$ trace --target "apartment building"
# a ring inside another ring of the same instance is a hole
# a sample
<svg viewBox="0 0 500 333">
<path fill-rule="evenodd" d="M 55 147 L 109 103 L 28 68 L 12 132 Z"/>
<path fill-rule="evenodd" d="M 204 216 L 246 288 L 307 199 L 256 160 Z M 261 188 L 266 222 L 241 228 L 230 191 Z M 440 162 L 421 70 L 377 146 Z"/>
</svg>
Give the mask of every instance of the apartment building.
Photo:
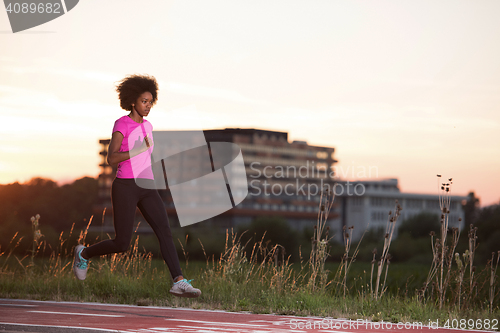
<svg viewBox="0 0 500 333">
<path fill-rule="evenodd" d="M 204 130 L 206 142 L 229 142 L 237 144 L 240 148 L 243 156 L 248 186 L 248 195 L 241 203 L 234 208 L 215 217 L 199 223 L 223 229 L 249 224 L 254 218 L 261 216 L 275 216 L 284 217 L 292 228 L 301 229 L 313 226 L 317 219 L 320 194 L 321 189 L 326 187 L 333 188 L 334 180 L 333 166 L 337 162 L 334 157 L 335 149 L 331 147 L 323 147 L 310 145 L 304 141 L 298 141 L 288 142 L 288 133 L 282 132 L 253 129 L 228 128 L 217 130 Z M 111 208 L 110 187 L 117 171 L 106 163 L 107 150 L 110 140 L 104 139 L 99 141 L 101 145 L 101 172 L 99 176 L 99 203 L 96 207 L 96 214 L 106 209 L 105 224 L 111 226 Z M 173 227 L 178 225 L 174 203 L 167 190 L 160 190 Z M 193 158 L 193 163 L 202 163 L 204 162 Z M 153 136 L 162 134 L 154 131 Z"/>
<path fill-rule="evenodd" d="M 428 194 L 406 193 L 400 191 L 397 179 L 365 180 L 352 181 L 340 180 L 334 172 L 336 169 L 335 148 L 309 145 L 306 141 L 289 141 L 287 132 L 283 132 L 254 129 L 228 128 L 215 130 L 205 130 L 204 135 L 207 142 L 229 142 L 237 144 L 241 149 L 247 177 L 248 193 L 245 199 L 233 208 L 219 215 L 194 225 L 194 227 L 208 226 L 217 231 L 247 225 L 255 218 L 265 216 L 276 216 L 284 218 L 292 228 L 299 230 L 306 228 L 312 228 L 317 220 L 321 190 L 327 188 L 335 191 L 336 197 L 328 224 L 333 235 L 341 241 L 342 226 L 354 226 L 353 238 L 358 240 L 366 229 L 385 229 L 389 212 L 394 209 L 396 199 L 403 208 L 399 221 L 423 212 L 440 214 L 439 194 Z M 99 203 L 95 209 L 95 216 L 99 216 L 105 209 L 104 224 L 108 229 L 112 231 L 110 187 L 117 171 L 106 163 L 107 149 L 110 139 L 99 140 L 101 147 L 101 172 L 99 176 Z M 463 228 L 464 218 L 462 203 L 467 197 L 454 195 L 450 197 L 450 225 Z M 168 189 L 159 191 L 164 201 L 173 228 L 179 226 L 174 203 Z M 194 164 L 207 163 L 201 159 L 191 156 L 190 163 Z M 137 221 L 144 220 L 138 212 Z M 163 135 L 161 130 L 152 135 Z"/>
<path fill-rule="evenodd" d="M 402 208 L 401 214 L 397 223 L 400 223 L 406 219 L 424 212 L 434 214 L 440 216 L 441 212 L 439 195 L 436 189 L 436 194 L 405 193 L 400 191 L 397 179 L 382 179 L 380 180 L 354 181 L 350 182 L 342 181 L 338 183 L 345 189 L 350 189 L 350 191 L 345 190 L 337 196 L 338 210 L 339 214 L 331 222 L 338 240 L 341 240 L 342 230 L 343 226 L 349 227 L 354 226 L 352 237 L 356 240 L 359 239 L 365 230 L 372 229 L 381 229 L 385 230 L 389 216 L 389 212 L 394 213 L 396 199 Z M 462 207 L 463 202 L 468 197 L 457 195 L 449 195 L 450 203 L 449 226 L 464 229 L 464 213 Z"/>
</svg>

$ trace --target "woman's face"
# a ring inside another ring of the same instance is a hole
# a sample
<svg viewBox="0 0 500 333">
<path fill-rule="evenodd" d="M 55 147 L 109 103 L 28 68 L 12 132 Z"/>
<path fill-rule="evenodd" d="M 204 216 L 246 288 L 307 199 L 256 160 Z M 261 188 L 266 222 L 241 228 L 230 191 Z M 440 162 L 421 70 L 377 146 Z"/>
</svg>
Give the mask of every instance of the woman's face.
<svg viewBox="0 0 500 333">
<path fill-rule="evenodd" d="M 148 115 L 153 104 L 153 97 L 151 93 L 149 92 L 143 92 L 145 93 L 141 94 L 135 103 L 134 108 L 140 116 L 144 117 Z"/>
</svg>

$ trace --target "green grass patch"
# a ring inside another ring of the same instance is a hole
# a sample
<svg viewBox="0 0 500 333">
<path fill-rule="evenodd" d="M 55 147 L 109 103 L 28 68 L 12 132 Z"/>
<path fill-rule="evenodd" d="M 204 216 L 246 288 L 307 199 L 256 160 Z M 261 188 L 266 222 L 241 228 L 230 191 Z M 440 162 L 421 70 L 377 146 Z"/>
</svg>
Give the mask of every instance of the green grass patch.
<svg viewBox="0 0 500 333">
<path fill-rule="evenodd" d="M 394 286 L 386 296 L 376 300 L 370 297 L 366 285 L 369 264 L 356 262 L 351 271 L 349 294 L 345 297 L 335 295 L 335 289 L 331 285 L 323 291 L 311 292 L 305 280 L 300 278 L 301 270 L 299 263 L 289 267 L 290 280 L 280 283 L 277 267 L 264 266 L 260 268 L 247 263 L 229 267 L 205 262 L 190 262 L 182 265 L 183 272 L 203 292 L 199 299 L 182 299 L 172 296 L 168 292 L 172 284 L 168 269 L 162 260 L 154 259 L 139 259 L 142 266 L 134 270 L 132 262 L 125 270 L 126 259 L 122 259 L 118 264 L 113 264 L 113 257 L 92 260 L 87 279 L 83 281 L 76 280 L 72 274 L 70 258 L 66 258 L 62 263 L 65 268 L 53 275 L 50 268 L 51 260 L 35 258 L 33 266 L 23 266 L 14 258 L 9 259 L 8 267 L 17 263 L 18 268 L 12 267 L 0 274 L 0 297 L 60 301 L 95 302 L 122 304 L 201 308 L 301 316 L 313 316 L 395 322 L 420 322 L 424 324 L 438 320 L 442 322 L 449 318 L 484 319 L 488 318 L 492 320 L 500 315 L 498 309 L 492 313 L 488 313 L 487 306 L 467 312 L 458 312 L 451 308 L 439 310 L 433 301 L 421 302 L 414 295 L 407 281 L 411 280 L 416 285 L 426 279 L 420 273 L 423 267 L 416 265 L 399 264 L 391 266 Z M 334 271 L 338 264 L 328 264 L 327 269 Z M 5 259 L 0 258 L 0 265 L 6 265 Z"/>
<path fill-rule="evenodd" d="M 495 272 L 487 265 L 483 268 L 476 268 L 471 293 L 467 288 L 469 280 L 465 279 L 458 285 L 459 272 L 450 270 L 450 286 L 440 301 L 433 285 L 427 285 L 427 293 L 420 292 L 428 277 L 429 266 L 424 264 L 396 263 L 386 263 L 383 275 L 384 283 L 376 297 L 374 293 L 372 271 L 377 269 L 377 262 L 357 262 L 351 254 L 339 264 L 321 260 L 290 263 L 279 245 L 271 247 L 261 241 L 250 246 L 243 246 L 235 234 L 227 234 L 225 245 L 219 255 L 207 254 L 208 261 L 188 261 L 189 253 L 180 253 L 185 259 L 180 263 L 185 277 L 193 280 L 193 285 L 203 292 L 198 299 L 181 299 L 168 294 L 173 281 L 163 260 L 154 259 L 150 251 L 140 251 L 139 235 L 135 237 L 128 252 L 92 259 L 86 281 L 79 281 L 73 275 L 71 264 L 74 243 L 85 243 L 86 231 L 83 231 L 77 242 L 68 242 L 71 232 L 57 247 L 43 250 L 44 244 L 34 237 L 32 250 L 22 259 L 12 251 L 16 243 L 16 236 L 12 241 L 13 246 L 0 254 L 0 297 L 45 300 L 87 302 L 197 308 L 304 316 L 313 316 L 393 322 L 419 322 L 425 325 L 431 321 L 443 323 L 449 319 L 487 319 L 492 320 L 500 318 L 498 301 L 491 306 L 490 285 L 498 286 L 498 281 L 491 278 Z M 498 300 L 498 287 L 495 293 L 493 299 Z M 48 252 L 52 255 L 44 257 L 39 254 Z M 321 242 L 315 247 L 321 249 Z M 456 301 L 460 296 L 461 304 Z"/>
</svg>

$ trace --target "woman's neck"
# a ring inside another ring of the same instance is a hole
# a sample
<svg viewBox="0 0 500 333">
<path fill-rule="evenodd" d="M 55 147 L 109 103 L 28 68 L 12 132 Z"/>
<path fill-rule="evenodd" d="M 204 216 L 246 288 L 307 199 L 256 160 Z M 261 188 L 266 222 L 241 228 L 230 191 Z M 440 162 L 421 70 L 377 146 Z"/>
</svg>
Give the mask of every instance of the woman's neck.
<svg viewBox="0 0 500 333">
<path fill-rule="evenodd" d="M 138 123 L 143 123 L 143 117 L 138 114 L 134 112 L 130 112 L 128 116 L 133 120 Z"/>
</svg>

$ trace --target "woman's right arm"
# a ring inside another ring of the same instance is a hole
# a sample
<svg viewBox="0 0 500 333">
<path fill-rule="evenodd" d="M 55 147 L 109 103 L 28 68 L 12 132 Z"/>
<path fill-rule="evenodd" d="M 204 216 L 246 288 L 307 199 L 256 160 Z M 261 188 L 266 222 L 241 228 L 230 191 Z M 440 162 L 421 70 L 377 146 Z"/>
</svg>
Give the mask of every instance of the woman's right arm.
<svg viewBox="0 0 500 333">
<path fill-rule="evenodd" d="M 122 133 L 116 130 L 112 135 L 111 141 L 108 148 L 107 160 L 108 164 L 113 166 L 121 162 L 131 158 L 139 154 L 148 150 L 147 136 L 142 145 L 129 151 L 121 152 L 119 150 L 121 146 L 124 137 Z"/>
</svg>

